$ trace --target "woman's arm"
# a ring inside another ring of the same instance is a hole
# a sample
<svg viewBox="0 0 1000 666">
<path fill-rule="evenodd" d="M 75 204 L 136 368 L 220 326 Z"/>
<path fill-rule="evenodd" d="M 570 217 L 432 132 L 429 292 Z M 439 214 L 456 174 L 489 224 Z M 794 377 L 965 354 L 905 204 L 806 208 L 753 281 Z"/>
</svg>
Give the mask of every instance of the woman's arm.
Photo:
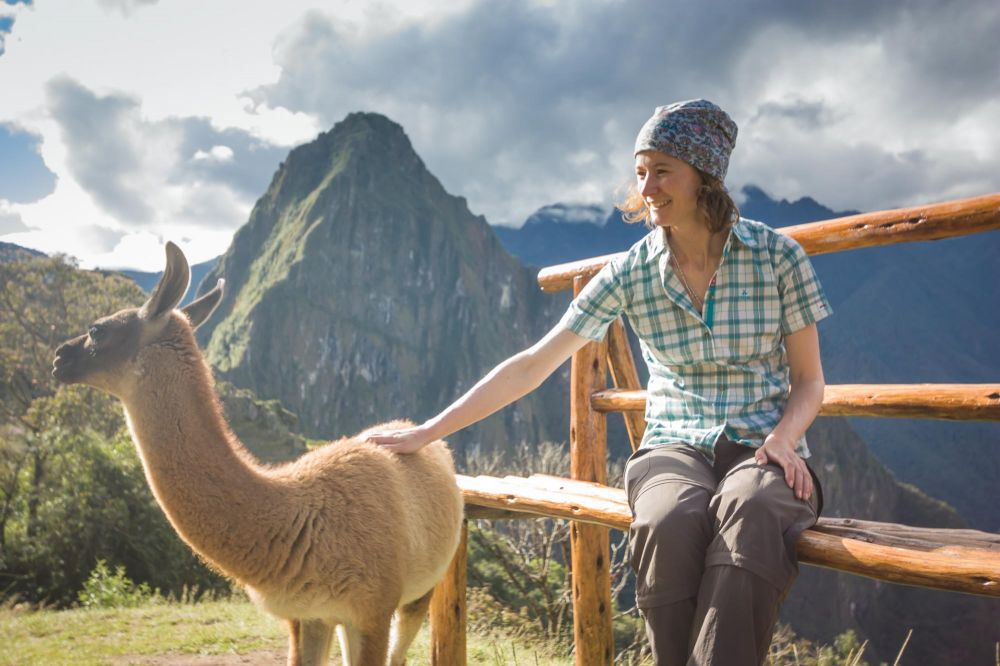
<svg viewBox="0 0 1000 666">
<path fill-rule="evenodd" d="M 770 462 L 778 463 L 785 471 L 786 481 L 800 499 L 809 499 L 813 490 L 813 482 L 804 462 L 795 452 L 796 443 L 816 417 L 822 403 L 825 385 L 820 355 L 818 335 L 816 325 L 811 324 L 785 337 L 785 343 L 790 372 L 790 392 L 782 418 L 757 452 L 756 459 L 759 464 Z"/>
<path fill-rule="evenodd" d="M 402 453 L 412 453 L 430 442 L 447 436 L 490 415 L 535 389 L 567 359 L 590 340 L 567 329 L 558 324 L 536 344 L 500 363 L 471 389 L 439 414 L 420 425 L 404 430 L 368 434 L 367 440 L 394 451 Z"/>
</svg>

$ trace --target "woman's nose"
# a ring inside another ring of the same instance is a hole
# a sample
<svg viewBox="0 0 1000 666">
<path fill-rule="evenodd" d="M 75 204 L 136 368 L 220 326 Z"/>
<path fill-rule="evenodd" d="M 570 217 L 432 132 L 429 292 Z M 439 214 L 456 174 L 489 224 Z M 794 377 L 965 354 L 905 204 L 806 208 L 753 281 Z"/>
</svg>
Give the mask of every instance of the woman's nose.
<svg viewBox="0 0 1000 666">
<path fill-rule="evenodd" d="M 639 185 L 639 193 L 644 197 L 655 191 L 655 179 L 647 177 L 639 180 L 638 187 Z"/>
</svg>

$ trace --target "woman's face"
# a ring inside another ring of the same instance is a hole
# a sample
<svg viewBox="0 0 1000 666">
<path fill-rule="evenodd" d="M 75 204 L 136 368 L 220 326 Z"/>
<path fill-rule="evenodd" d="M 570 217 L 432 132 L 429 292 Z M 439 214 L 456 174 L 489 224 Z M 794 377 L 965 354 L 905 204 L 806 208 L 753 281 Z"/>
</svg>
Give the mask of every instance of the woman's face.
<svg viewBox="0 0 1000 666">
<path fill-rule="evenodd" d="M 674 226 L 695 223 L 698 219 L 697 199 L 701 180 L 697 171 L 684 161 L 659 151 L 644 151 L 635 156 L 635 171 L 637 182 L 637 188 L 649 211 L 650 222 L 657 226 Z"/>
</svg>

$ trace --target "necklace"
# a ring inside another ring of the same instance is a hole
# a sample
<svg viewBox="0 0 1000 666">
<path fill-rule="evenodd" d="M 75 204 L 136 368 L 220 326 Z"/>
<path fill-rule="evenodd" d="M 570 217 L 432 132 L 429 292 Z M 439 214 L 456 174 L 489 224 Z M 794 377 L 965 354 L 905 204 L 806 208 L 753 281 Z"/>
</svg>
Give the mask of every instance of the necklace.
<svg viewBox="0 0 1000 666">
<path fill-rule="evenodd" d="M 683 270 L 680 265 L 679 261 L 675 257 L 675 253 L 671 247 L 670 259 L 676 269 L 678 274 L 685 289 L 696 310 L 700 313 L 703 308 L 703 300 L 696 295 L 689 285 Z M 668 228 L 667 235 L 668 247 L 670 239 L 670 233 Z M 711 282 L 714 282 L 714 275 Z"/>
</svg>

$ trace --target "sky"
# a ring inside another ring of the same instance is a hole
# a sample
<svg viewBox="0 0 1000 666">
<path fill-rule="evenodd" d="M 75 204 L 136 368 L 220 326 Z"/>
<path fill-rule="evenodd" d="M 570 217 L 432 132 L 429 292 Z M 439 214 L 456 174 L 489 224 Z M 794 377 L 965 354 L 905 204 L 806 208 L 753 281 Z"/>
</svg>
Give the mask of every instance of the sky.
<svg viewBox="0 0 1000 666">
<path fill-rule="evenodd" d="M 82 267 L 161 269 L 164 241 L 175 240 L 195 264 L 223 253 L 288 151 L 328 129 L 352 111 L 379 111 L 400 124 L 427 166 L 451 193 L 466 197 L 472 211 L 496 225 L 519 226 L 535 209 L 558 202 L 611 206 L 632 172 L 634 135 L 656 106 L 701 96 L 726 108 L 740 128 L 726 183 L 733 194 L 754 183 L 776 198 L 812 197 L 829 208 L 871 210 L 909 206 L 1000 191 L 1000 50 L 1000 4 L 995 1 L 879 0 L 722 2 L 658 0 L 461 0 L 448 3 L 412 0 L 257 3 L 237 0 L 0 0 L 0 240 L 77 257 Z"/>
</svg>

